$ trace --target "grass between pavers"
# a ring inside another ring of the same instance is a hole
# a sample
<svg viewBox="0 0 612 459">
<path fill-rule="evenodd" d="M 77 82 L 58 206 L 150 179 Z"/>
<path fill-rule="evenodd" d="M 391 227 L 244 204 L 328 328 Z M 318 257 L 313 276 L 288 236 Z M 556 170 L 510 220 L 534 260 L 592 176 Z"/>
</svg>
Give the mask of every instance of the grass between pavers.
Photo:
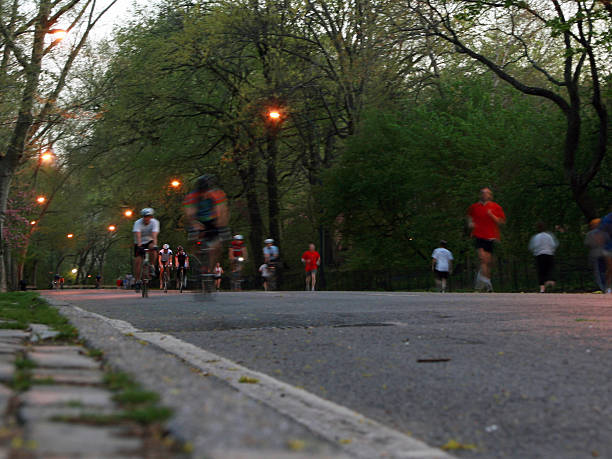
<svg viewBox="0 0 612 459">
<path fill-rule="evenodd" d="M 66 318 L 60 315 L 58 311 L 47 303 L 35 292 L 12 292 L 0 294 L 0 321 L 3 319 L 13 321 L 0 324 L 0 328 L 21 329 L 27 329 L 30 323 L 45 324 L 61 333 L 54 339 L 60 341 L 62 340 L 73 341 L 78 338 L 78 331 L 70 324 Z"/>
<path fill-rule="evenodd" d="M 0 294 L 0 321 L 5 320 L 11 321 L 0 324 L 0 328 L 23 329 L 27 329 L 31 323 L 44 324 L 60 332 L 59 336 L 50 340 L 55 343 L 81 344 L 78 335 L 78 330 L 69 323 L 67 319 L 45 301 L 36 292 L 12 292 Z M 116 415 L 107 416 L 94 414 L 83 414 L 85 423 L 97 418 L 104 424 L 107 419 L 133 421 L 145 425 L 163 422 L 171 417 L 172 412 L 169 408 L 157 405 L 160 399 L 159 394 L 145 390 L 126 373 L 112 371 L 106 368 L 103 384 L 114 393 L 113 400 L 118 403 L 122 411 Z M 48 378 L 37 380 L 32 379 L 32 370 L 37 365 L 20 352 L 16 358 L 15 363 L 16 371 L 11 386 L 15 391 L 25 391 L 29 389 L 35 384 L 54 384 L 53 378 Z M 86 352 L 88 356 L 97 360 L 101 360 L 105 354 L 101 350 L 89 348 Z M 72 421 L 77 422 L 77 418 Z"/>
</svg>

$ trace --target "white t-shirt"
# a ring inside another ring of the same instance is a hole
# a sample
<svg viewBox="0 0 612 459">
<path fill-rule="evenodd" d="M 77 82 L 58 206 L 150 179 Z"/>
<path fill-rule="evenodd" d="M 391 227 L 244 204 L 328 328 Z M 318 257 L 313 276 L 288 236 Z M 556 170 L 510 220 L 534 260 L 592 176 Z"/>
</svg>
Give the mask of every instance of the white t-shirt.
<svg viewBox="0 0 612 459">
<path fill-rule="evenodd" d="M 267 264 L 264 264 L 260 266 L 259 270 L 264 278 L 270 277 L 270 273 L 271 274 Z"/>
<path fill-rule="evenodd" d="M 451 252 L 447 249 L 439 247 L 434 250 L 432 254 L 432 258 L 436 260 L 436 264 L 435 269 L 442 272 L 449 272 L 449 261 L 453 260 L 453 256 Z"/>
<path fill-rule="evenodd" d="M 554 255 L 559 243 L 552 233 L 546 232 L 542 232 L 533 236 L 530 241 L 528 248 L 532 252 L 534 256 L 543 255 Z"/>
<path fill-rule="evenodd" d="M 134 224 L 133 229 L 133 233 L 141 232 L 141 244 L 145 244 L 150 242 L 154 239 L 152 236 L 154 232 L 159 233 L 160 229 L 160 225 L 158 220 L 154 218 L 151 219 L 148 225 L 144 225 L 144 218 L 142 218 L 137 220 Z M 134 242 L 137 243 L 136 233 L 134 235 Z"/>
</svg>

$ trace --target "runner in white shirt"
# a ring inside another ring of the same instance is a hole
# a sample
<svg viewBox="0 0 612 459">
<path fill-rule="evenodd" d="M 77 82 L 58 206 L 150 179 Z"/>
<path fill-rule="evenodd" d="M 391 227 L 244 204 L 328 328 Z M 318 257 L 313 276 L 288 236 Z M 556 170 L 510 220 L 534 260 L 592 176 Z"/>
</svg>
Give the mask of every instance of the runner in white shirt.
<svg viewBox="0 0 612 459">
<path fill-rule="evenodd" d="M 537 225 L 538 233 L 531 238 L 528 247 L 535 257 L 539 283 L 540 287 L 540 293 L 545 293 L 546 287 L 555 285 L 554 276 L 554 255 L 559 243 L 553 234 L 547 231 L 544 223 L 540 222 Z"/>
<path fill-rule="evenodd" d="M 443 240 L 439 242 L 439 247 L 434 250 L 432 254 L 432 269 L 435 275 L 436 284 L 440 292 L 445 293 L 447 286 L 447 282 L 449 275 L 452 271 L 452 263 L 453 257 L 452 253 L 446 248 L 447 242 Z"/>
</svg>

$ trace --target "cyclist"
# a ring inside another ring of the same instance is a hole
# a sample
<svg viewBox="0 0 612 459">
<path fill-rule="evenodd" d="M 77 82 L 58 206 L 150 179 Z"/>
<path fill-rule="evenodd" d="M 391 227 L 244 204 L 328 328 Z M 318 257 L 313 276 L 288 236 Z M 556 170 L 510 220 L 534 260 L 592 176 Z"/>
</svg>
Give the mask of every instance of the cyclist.
<svg viewBox="0 0 612 459">
<path fill-rule="evenodd" d="M 176 253 L 174 257 L 175 258 L 174 265 L 177 269 L 177 290 L 181 286 L 179 285 L 181 277 L 180 274 L 183 273 L 184 284 L 183 287 L 185 287 L 187 276 L 186 270 L 189 266 L 189 258 L 187 254 L 184 250 L 182 246 L 178 246 Z"/>
<path fill-rule="evenodd" d="M 171 269 L 173 266 L 173 259 L 174 259 L 172 250 L 170 248 L 169 244 L 164 244 L 161 251 L 159 251 L 158 262 L 160 273 L 160 289 L 164 288 L 163 287 L 163 280 L 165 271 L 169 268 Z"/>
<path fill-rule="evenodd" d="M 149 249 L 153 251 L 153 256 L 152 260 L 155 260 L 157 256 L 157 240 L 160 229 L 159 221 L 153 217 L 154 213 L 154 209 L 150 208 L 145 208 L 141 210 L 141 218 L 135 222 L 133 227 L 134 241 L 134 268 L 136 280 L 136 290 L 140 289 L 141 281 L 141 270 L 143 259 L 145 255 L 145 249 Z"/>
<path fill-rule="evenodd" d="M 264 259 L 266 264 L 271 265 L 269 264 L 274 264 L 278 261 L 279 257 L 279 251 L 278 247 L 274 245 L 274 240 L 270 238 L 264 241 L 265 245 L 263 249 Z"/>
<path fill-rule="evenodd" d="M 244 237 L 239 234 L 234 236 L 229 249 L 229 257 L 231 265 L 232 275 L 232 288 L 239 291 L 241 288 L 240 282 L 242 274 L 243 265 L 247 258 L 247 249 L 244 243 Z"/>
<path fill-rule="evenodd" d="M 215 183 L 215 179 L 212 175 L 206 174 L 198 178 L 195 189 L 185 197 L 184 204 L 190 235 L 198 244 L 209 249 L 208 266 L 203 266 L 202 273 L 212 273 L 213 268 L 220 257 L 223 239 L 225 241 L 230 231 L 227 227 L 229 220 L 229 214 L 226 195 Z"/>
</svg>

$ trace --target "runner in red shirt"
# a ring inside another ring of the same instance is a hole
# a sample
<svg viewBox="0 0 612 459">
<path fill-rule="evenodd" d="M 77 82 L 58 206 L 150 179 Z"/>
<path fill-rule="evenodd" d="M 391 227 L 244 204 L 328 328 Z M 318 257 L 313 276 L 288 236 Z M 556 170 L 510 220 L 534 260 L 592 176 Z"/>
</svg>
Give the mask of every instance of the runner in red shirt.
<svg viewBox="0 0 612 459">
<path fill-rule="evenodd" d="M 493 194 L 490 189 L 486 187 L 480 190 L 480 200 L 469 207 L 468 212 L 468 225 L 472 230 L 471 234 L 474 239 L 480 264 L 480 268 L 476 280 L 476 288 L 492 291 L 491 276 L 492 255 L 494 242 L 500 239 L 499 225 L 506 223 L 506 216 L 501 206 L 492 201 Z"/>
<path fill-rule="evenodd" d="M 305 265 L 306 277 L 306 291 L 314 291 L 316 282 L 316 274 L 321 261 L 320 255 L 315 249 L 315 245 L 311 243 L 309 246 L 309 250 L 303 253 L 301 260 Z"/>
</svg>

